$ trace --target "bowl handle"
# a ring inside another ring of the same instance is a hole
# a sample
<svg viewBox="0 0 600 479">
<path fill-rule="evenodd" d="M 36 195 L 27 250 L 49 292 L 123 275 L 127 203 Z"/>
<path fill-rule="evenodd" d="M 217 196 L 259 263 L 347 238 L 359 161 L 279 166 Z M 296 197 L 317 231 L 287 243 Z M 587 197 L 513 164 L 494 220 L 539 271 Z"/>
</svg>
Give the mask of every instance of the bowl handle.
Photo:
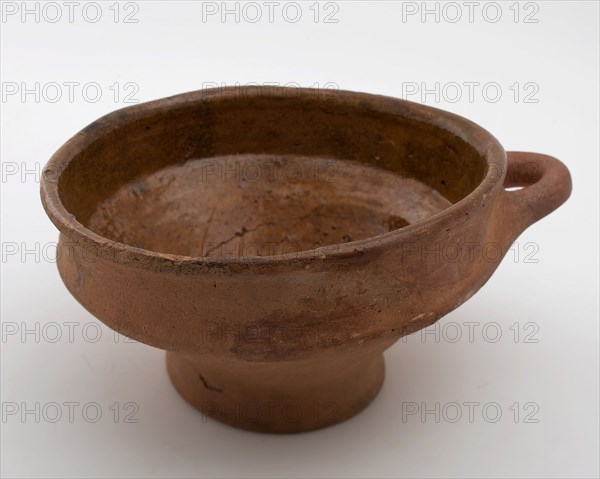
<svg viewBox="0 0 600 479">
<path fill-rule="evenodd" d="M 511 151 L 507 153 L 508 166 L 503 188 L 522 187 L 518 190 L 505 190 L 502 212 L 504 228 L 512 232 L 512 240 L 528 227 L 556 209 L 566 201 L 570 195 L 572 188 L 571 176 L 565 165 L 557 159 L 547 155 L 536 153 Z"/>
</svg>

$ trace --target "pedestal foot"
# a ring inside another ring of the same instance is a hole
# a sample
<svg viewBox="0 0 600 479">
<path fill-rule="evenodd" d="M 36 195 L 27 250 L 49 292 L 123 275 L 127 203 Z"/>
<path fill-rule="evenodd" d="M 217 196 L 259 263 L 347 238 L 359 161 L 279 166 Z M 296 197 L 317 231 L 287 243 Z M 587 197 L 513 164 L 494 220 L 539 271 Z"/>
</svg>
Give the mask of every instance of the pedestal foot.
<svg viewBox="0 0 600 479">
<path fill-rule="evenodd" d="M 173 384 L 184 399 L 204 414 L 236 427 L 259 432 L 278 433 L 293 433 L 307 431 L 333 425 L 354 416 L 364 408 L 375 398 L 381 387 L 384 377 L 384 363 L 382 355 L 363 356 L 325 361 L 306 361 L 271 363 L 257 363 L 239 362 L 218 364 L 167 352 L 167 370 Z"/>
</svg>

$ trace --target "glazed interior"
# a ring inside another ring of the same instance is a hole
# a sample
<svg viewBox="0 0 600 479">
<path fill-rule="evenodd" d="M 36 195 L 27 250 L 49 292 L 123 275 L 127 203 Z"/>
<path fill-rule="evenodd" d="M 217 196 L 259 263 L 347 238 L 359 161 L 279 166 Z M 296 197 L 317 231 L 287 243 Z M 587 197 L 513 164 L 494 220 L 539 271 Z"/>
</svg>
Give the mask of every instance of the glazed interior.
<svg viewBox="0 0 600 479">
<path fill-rule="evenodd" d="M 400 228 L 435 214 L 469 195 L 481 182 L 487 170 L 486 161 L 474 147 L 455 134 L 401 113 L 386 111 L 361 102 L 293 95 L 259 95 L 167 104 L 120 122 L 73 157 L 59 178 L 59 193 L 62 204 L 80 223 L 101 236 L 147 250 L 185 256 L 271 256 L 364 239 Z"/>
</svg>

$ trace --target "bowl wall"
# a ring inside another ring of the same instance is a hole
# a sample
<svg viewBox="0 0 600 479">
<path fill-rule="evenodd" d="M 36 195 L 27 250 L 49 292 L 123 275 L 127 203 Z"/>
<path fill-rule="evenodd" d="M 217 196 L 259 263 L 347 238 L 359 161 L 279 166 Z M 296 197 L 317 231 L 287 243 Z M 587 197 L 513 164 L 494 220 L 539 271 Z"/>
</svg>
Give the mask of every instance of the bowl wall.
<svg viewBox="0 0 600 479">
<path fill-rule="evenodd" d="M 473 294 L 493 272 L 506 250 L 489 252 L 489 243 L 498 241 L 501 224 L 493 219 L 504 209 L 502 183 L 507 165 L 504 150 L 489 133 L 467 120 L 439 110 L 391 98 L 347 92 L 314 92 L 310 90 L 258 89 L 241 98 L 228 89 L 190 93 L 117 111 L 95 122 L 63 146 L 49 162 L 42 181 L 42 198 L 48 214 L 61 231 L 59 270 L 68 289 L 91 312 L 113 328 L 129 336 L 163 349 L 208 357 L 259 362 L 285 361 L 363 350 L 382 351 L 400 337 L 434 322 Z M 249 181 L 247 175 L 267 165 L 267 172 Z M 503 235 L 500 248 L 510 244 Z M 238 176 L 237 164 L 247 176 Z"/>
</svg>

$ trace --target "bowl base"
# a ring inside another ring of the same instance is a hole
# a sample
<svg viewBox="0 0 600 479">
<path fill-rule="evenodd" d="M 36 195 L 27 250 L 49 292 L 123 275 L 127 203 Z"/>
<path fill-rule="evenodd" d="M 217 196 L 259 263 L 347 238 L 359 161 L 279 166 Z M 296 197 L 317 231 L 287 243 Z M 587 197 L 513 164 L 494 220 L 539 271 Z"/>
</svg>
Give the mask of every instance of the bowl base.
<svg viewBox="0 0 600 479">
<path fill-rule="evenodd" d="M 168 374 L 175 388 L 185 400 L 204 414 L 232 426 L 252 431 L 268 433 L 298 433 L 330 426 L 354 416 L 372 402 L 382 386 L 385 374 L 383 354 L 322 361 L 311 360 L 280 363 L 254 363 L 216 364 L 184 356 L 168 351 L 166 359 Z"/>
</svg>

